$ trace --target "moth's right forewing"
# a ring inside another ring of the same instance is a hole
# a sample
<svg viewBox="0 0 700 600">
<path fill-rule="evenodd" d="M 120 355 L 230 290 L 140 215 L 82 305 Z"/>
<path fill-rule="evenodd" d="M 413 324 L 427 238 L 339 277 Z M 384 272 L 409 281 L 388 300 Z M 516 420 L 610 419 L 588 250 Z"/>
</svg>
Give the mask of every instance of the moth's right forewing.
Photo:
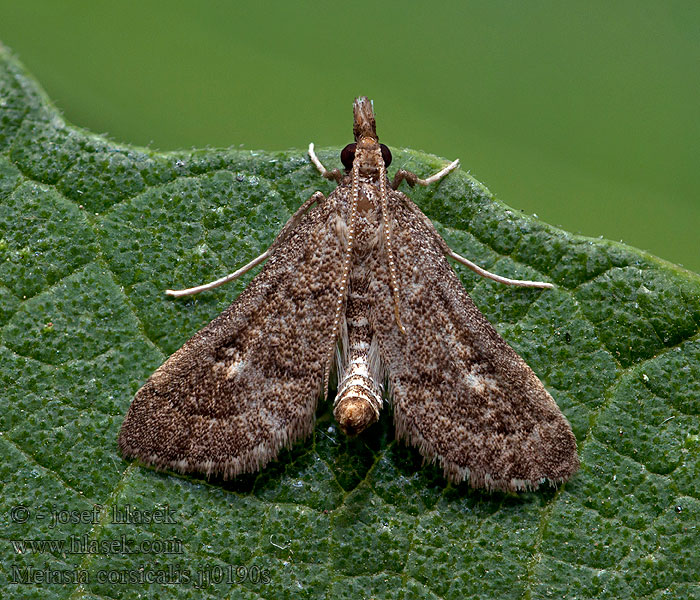
<svg viewBox="0 0 700 600">
<path fill-rule="evenodd" d="M 187 472 L 201 472 L 229 477 L 257 470 L 276 457 L 280 449 L 309 434 L 313 427 L 313 415 L 322 385 L 342 269 L 343 247 L 337 233 L 337 222 L 342 209 L 334 193 L 328 199 L 308 211 L 284 241 L 278 245 L 263 269 L 236 300 L 220 315 L 195 335 L 157 370 L 137 393 L 128 411 L 119 436 L 119 445 L 125 456 L 134 457 L 152 465 Z"/>
<path fill-rule="evenodd" d="M 444 242 L 436 238 L 437 233 L 412 211 L 402 194 L 395 191 L 392 195 L 393 234 L 400 292 L 400 312 L 407 334 L 400 333 L 393 317 L 392 293 L 384 256 L 377 254 L 370 298 L 370 318 L 392 393 L 397 436 L 416 446 L 427 459 L 438 461 L 449 479 L 456 482 L 468 479 L 472 486 L 503 490 L 533 489 L 545 480 L 557 483 L 564 481 L 578 468 L 576 442 L 569 424 L 552 398 L 530 368 L 498 334 L 474 304 L 444 256 Z"/>
</svg>

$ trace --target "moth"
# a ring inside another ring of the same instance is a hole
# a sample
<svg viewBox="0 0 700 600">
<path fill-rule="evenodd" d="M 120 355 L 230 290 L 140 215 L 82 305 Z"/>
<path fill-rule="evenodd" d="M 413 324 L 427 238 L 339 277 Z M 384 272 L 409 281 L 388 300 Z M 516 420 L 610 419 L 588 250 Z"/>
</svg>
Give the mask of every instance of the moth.
<svg viewBox="0 0 700 600">
<path fill-rule="evenodd" d="M 568 422 L 533 371 L 497 333 L 465 291 L 447 258 L 459 261 L 484 276 L 508 284 L 546 288 L 550 283 L 513 280 L 489 273 L 452 251 L 417 205 L 397 188 L 405 179 L 410 186 L 434 184 L 460 165 L 457 160 L 426 180 L 400 168 L 390 182 L 387 172 L 392 152 L 378 140 L 372 103 L 365 96 L 354 100 L 354 141 L 341 151 L 342 170 L 326 170 L 310 144 L 309 157 L 323 177 L 338 182 L 330 196 L 315 192 L 283 227 L 267 251 L 231 275 L 199 287 L 166 293 L 177 296 L 200 292 L 230 281 L 266 260 L 264 268 L 225 311 L 197 333 L 156 370 L 135 395 L 117 439 L 123 454 L 159 468 L 230 478 L 264 468 L 284 448 L 312 433 L 318 399 L 328 391 L 331 371 L 336 369 L 338 385 L 332 411 L 342 431 L 356 436 L 377 421 L 385 398 L 392 404 L 396 437 L 416 447 L 427 461 L 439 463 L 449 481 L 492 490 L 516 491 L 532 489 L 547 481 L 554 485 L 565 481 L 579 468 L 576 441 Z"/>
</svg>

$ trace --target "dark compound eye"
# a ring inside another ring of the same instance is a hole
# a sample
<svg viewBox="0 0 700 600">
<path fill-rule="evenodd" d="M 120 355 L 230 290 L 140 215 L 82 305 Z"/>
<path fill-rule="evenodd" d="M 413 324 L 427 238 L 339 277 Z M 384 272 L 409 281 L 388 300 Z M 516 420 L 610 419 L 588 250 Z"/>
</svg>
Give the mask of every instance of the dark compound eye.
<svg viewBox="0 0 700 600">
<path fill-rule="evenodd" d="M 341 161 L 346 170 L 347 171 L 351 171 L 355 155 L 356 145 L 355 143 L 351 143 L 346 146 L 341 152 Z"/>
<path fill-rule="evenodd" d="M 391 164 L 392 160 L 392 155 L 388 147 L 383 144 L 380 144 L 380 148 L 383 160 L 384 160 L 385 166 L 386 167 L 387 167 Z"/>
</svg>

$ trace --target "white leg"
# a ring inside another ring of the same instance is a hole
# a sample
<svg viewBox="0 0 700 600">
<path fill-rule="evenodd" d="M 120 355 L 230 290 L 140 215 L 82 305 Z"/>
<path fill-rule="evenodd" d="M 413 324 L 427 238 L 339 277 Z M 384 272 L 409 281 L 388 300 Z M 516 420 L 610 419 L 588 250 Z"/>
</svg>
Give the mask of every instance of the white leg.
<svg viewBox="0 0 700 600">
<path fill-rule="evenodd" d="M 212 282 L 191 288 L 180 290 L 166 290 L 165 294 L 175 297 L 181 297 L 196 294 L 200 292 L 213 289 L 236 279 L 268 258 L 271 253 L 271 249 L 268 250 L 247 264 L 236 271 L 226 276 Z"/>
<path fill-rule="evenodd" d="M 324 201 L 326 197 L 320 192 L 315 192 L 295 213 L 289 220 L 278 234 L 269 248 L 262 254 L 236 271 L 230 274 L 212 282 L 183 290 L 166 290 L 165 294 L 175 297 L 179 297 L 191 295 L 218 287 L 236 279 L 267 259 L 288 236 L 294 230 L 305 213 L 314 203 Z"/>
<path fill-rule="evenodd" d="M 314 144 L 313 142 L 309 144 L 308 153 L 311 160 L 313 164 L 314 164 L 321 174 L 324 178 L 329 172 L 320 161 L 317 156 L 314 149 Z"/>
<path fill-rule="evenodd" d="M 550 289 L 555 287 L 552 283 L 544 282 L 512 279 L 492 273 L 484 269 L 467 259 L 452 251 L 444 240 L 437 231 L 432 223 L 424 213 L 408 197 L 406 200 L 409 207 L 417 217 L 421 219 L 425 225 L 433 234 L 440 244 L 446 256 L 450 257 L 469 268 L 481 276 L 504 284 L 523 287 Z M 440 171 L 424 180 L 416 178 L 413 182 L 423 185 L 428 185 L 437 181 L 459 166 L 459 158 Z M 404 171 L 400 171 L 396 174 L 402 178 L 415 177 L 414 174 Z M 400 179 L 396 177 L 395 184 L 400 183 Z M 393 187 L 396 189 L 397 185 Z"/>
<path fill-rule="evenodd" d="M 316 167 L 324 178 L 335 181 L 339 184 L 343 178 L 343 174 L 340 170 L 336 169 L 332 171 L 328 171 L 323 165 L 318 158 L 315 152 L 313 143 L 310 143 L 309 146 L 308 153 L 311 160 Z"/>
<path fill-rule="evenodd" d="M 400 169 L 396 172 L 392 183 L 392 187 L 395 191 L 404 179 L 408 182 L 408 184 L 412 187 L 416 184 L 427 186 L 438 181 L 444 177 L 449 173 L 459 167 L 459 159 L 457 159 L 438 172 L 425 179 L 419 179 L 415 173 Z"/>
<path fill-rule="evenodd" d="M 482 276 L 504 284 L 523 287 L 528 287 L 550 289 L 555 287 L 552 283 L 535 281 L 510 279 L 490 272 L 482 268 L 465 258 L 450 250 L 447 256 L 449 256 L 458 262 L 466 266 L 478 274 Z"/>
<path fill-rule="evenodd" d="M 431 176 L 425 179 L 416 178 L 416 183 L 423 186 L 426 186 L 438 181 L 448 174 L 450 172 L 458 168 L 460 163 L 459 159 L 457 159 L 451 163 L 447 166 L 438 172 Z"/>
</svg>

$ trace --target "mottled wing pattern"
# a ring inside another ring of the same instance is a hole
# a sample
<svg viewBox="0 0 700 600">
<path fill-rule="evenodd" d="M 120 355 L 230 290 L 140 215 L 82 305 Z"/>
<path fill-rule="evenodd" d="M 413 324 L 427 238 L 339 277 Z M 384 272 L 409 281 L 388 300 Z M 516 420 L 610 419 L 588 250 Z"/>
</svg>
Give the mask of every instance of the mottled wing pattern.
<svg viewBox="0 0 700 600">
<path fill-rule="evenodd" d="M 232 305 L 173 354 L 148 380 L 135 396 L 120 432 L 119 445 L 124 454 L 157 466 L 181 471 L 221 475 L 226 478 L 258 470 L 275 457 L 280 449 L 309 434 L 313 427 L 314 412 L 321 389 L 333 326 L 333 309 L 338 296 L 344 251 L 337 236 L 338 194 L 332 194 L 329 198 L 306 213 L 287 239 L 281 242 L 264 267 Z"/>
<path fill-rule="evenodd" d="M 556 483 L 566 480 L 578 467 L 576 441 L 569 424 L 550 395 L 530 368 L 498 334 L 476 307 L 443 254 L 444 243 L 424 216 L 413 212 L 413 203 L 399 192 L 391 192 L 389 207 L 394 220 L 392 234 L 400 291 L 400 315 L 407 334 L 400 333 L 394 318 L 389 272 L 385 257 L 378 252 L 370 292 L 370 320 L 387 374 L 392 395 L 397 436 L 416 446 L 427 460 L 437 460 L 450 480 L 458 482 L 468 478 L 471 486 L 502 490 L 532 489 L 545 480 Z"/>
</svg>

